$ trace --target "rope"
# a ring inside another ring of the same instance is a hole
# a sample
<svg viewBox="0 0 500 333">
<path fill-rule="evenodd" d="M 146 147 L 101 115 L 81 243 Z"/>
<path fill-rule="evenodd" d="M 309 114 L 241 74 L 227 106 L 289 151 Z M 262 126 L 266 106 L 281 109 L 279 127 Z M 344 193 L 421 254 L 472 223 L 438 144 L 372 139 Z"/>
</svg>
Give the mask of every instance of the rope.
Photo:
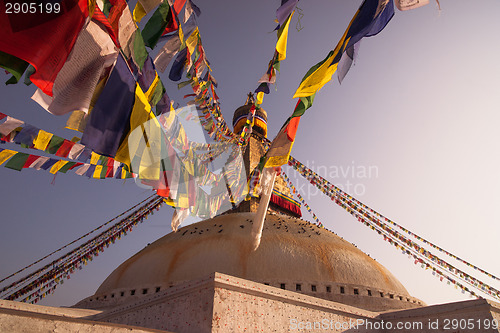
<svg viewBox="0 0 500 333">
<path fill-rule="evenodd" d="M 473 287 L 494 297 L 500 300 L 500 291 L 473 277 L 431 253 L 412 241 L 406 238 L 378 218 L 388 219 L 379 214 L 324 179 L 292 157 L 290 157 L 289 164 L 314 185 L 318 187 L 324 193 L 358 219 L 359 221 L 371 226 L 373 230 L 377 229 L 379 233 L 384 233 L 384 237 L 388 237 L 399 246 L 412 251 L 416 250 L 420 257 L 425 257 L 427 262 L 431 260 L 432 264 L 427 264 L 437 273 L 444 276 L 445 275 L 436 269 L 436 265 L 445 269 L 455 274 L 459 274 L 461 279 Z M 465 290 L 476 296 L 473 292 L 454 280 L 447 278 L 451 281 Z M 463 261 L 471 267 L 475 266 Z M 404 244 L 400 245 L 396 239 Z M 367 219 L 372 222 L 367 222 Z"/>
<path fill-rule="evenodd" d="M 81 240 L 91 234 L 107 225 L 125 214 L 130 211 L 134 209 L 148 200 L 157 195 L 153 194 L 139 203 L 135 205 L 126 211 L 117 216 L 103 224 L 97 227 L 84 235 L 65 245 L 56 250 L 37 260 L 31 264 L 0 280 L 0 284 L 1 283 L 10 278 L 16 275 L 33 266 L 54 254 Z M 0 291 L 1 292 L 4 290 Z"/>
</svg>

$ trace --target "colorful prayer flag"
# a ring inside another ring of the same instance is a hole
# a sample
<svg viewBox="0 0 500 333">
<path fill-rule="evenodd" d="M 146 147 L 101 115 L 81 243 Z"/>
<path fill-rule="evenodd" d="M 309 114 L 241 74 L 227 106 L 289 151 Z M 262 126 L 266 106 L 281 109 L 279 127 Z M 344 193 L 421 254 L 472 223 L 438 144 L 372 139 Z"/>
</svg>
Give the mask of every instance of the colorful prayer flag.
<svg viewBox="0 0 500 333">
<path fill-rule="evenodd" d="M 36 72 L 30 76 L 31 81 L 41 89 L 46 94 L 52 97 L 52 87 L 57 74 L 64 64 L 88 15 L 88 0 L 68 0 L 59 2 L 60 8 L 59 13 L 37 13 L 29 16 L 29 20 L 24 13 L 6 13 L 6 2 L 0 2 L 0 47 L 0 51 L 7 53 L 30 63 L 36 68 Z"/>
</svg>

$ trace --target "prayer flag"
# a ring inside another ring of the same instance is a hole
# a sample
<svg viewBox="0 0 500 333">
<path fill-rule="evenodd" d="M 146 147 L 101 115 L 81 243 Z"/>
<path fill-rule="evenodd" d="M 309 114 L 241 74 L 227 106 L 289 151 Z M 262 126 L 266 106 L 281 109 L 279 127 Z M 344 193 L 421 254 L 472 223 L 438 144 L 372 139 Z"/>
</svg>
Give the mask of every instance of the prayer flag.
<svg viewBox="0 0 500 333">
<path fill-rule="evenodd" d="M 47 153 L 51 154 L 55 154 L 61 146 L 63 143 L 65 139 L 61 137 L 54 135 L 53 135 L 50 141 L 45 150 Z"/>
<path fill-rule="evenodd" d="M 286 57 L 287 41 L 289 25 L 294 12 L 292 12 L 289 16 L 284 25 L 282 25 L 278 31 L 277 36 L 278 34 L 278 40 L 276 46 L 276 50 L 278 53 L 278 60 L 280 61 L 285 59 Z"/>
<path fill-rule="evenodd" d="M 326 83 L 330 81 L 332 76 L 335 72 L 343 54 L 347 50 L 354 57 L 355 46 L 362 38 L 376 35 L 386 26 L 394 14 L 394 7 L 393 0 L 365 0 L 357 11 L 341 39 L 334 50 L 330 51 L 326 58 L 309 69 L 299 86 L 293 97 L 300 98 L 291 117 L 286 122 L 272 143 L 267 155 L 265 167 L 275 167 L 287 163 L 294 141 L 300 118 L 309 107 L 311 107 L 316 92 L 322 88 Z M 349 68 L 344 66 L 350 65 L 353 61 L 343 63 L 342 73 L 343 77 Z"/>
<path fill-rule="evenodd" d="M 162 35 L 167 27 L 167 26 L 172 25 L 172 22 L 175 22 L 171 8 L 167 2 L 160 3 L 160 5 L 146 24 L 142 32 L 142 36 L 146 45 L 152 49 L 155 47 L 159 39 Z M 171 30 L 174 31 L 178 28 Z"/>
<path fill-rule="evenodd" d="M 134 102 L 134 91 L 136 83 L 135 79 L 122 56 L 120 55 L 104 89 L 91 113 L 81 141 L 83 145 L 100 154 L 113 157 L 115 155 L 124 135 L 128 130 L 130 116 Z"/>
<path fill-rule="evenodd" d="M 17 153 L 16 151 L 5 149 L 0 149 L 0 165 L 2 164 Z"/>
<path fill-rule="evenodd" d="M 26 167 L 31 168 L 32 168 L 36 170 L 40 170 L 43 165 L 49 160 L 49 157 L 41 156 L 38 157 L 38 158 L 29 165 Z"/>
<path fill-rule="evenodd" d="M 40 130 L 37 136 L 34 141 L 34 148 L 40 150 L 45 150 L 49 144 L 50 141 L 53 135 L 52 133 L 45 132 L 44 130 Z"/>
<path fill-rule="evenodd" d="M 138 84 L 136 84 L 135 91 L 135 99 L 131 114 L 130 113 L 129 121 L 128 125 L 130 130 L 125 136 L 116 154 L 115 159 L 116 160 L 130 166 L 132 157 L 135 157 L 135 152 L 138 147 L 139 142 L 130 142 L 129 137 L 130 135 L 137 127 L 142 126 L 153 116 L 151 112 L 151 108 L 147 99 L 145 95 Z M 134 172 L 136 170 L 131 170 Z"/>
<path fill-rule="evenodd" d="M 5 120 L 1 125 L 0 123 L 0 133 L 6 136 L 10 134 L 12 131 L 18 127 L 22 126 L 24 123 L 23 121 L 7 116 Z"/>
<path fill-rule="evenodd" d="M 6 13 L 6 2 L 0 2 L 0 47 L 0 51 L 7 53 L 30 63 L 36 68 L 36 72 L 30 76 L 31 81 L 41 89 L 46 95 L 52 96 L 52 87 L 57 74 L 64 64 L 88 15 L 88 0 L 65 0 L 57 3 L 61 7 L 59 12 L 26 14 L 20 13 Z"/>
<path fill-rule="evenodd" d="M 189 20 L 190 17 L 194 14 L 199 17 L 201 15 L 201 11 L 191 0 L 187 0 L 185 8 L 184 17 L 183 23 L 184 21 L 184 23 Z M 179 11 L 176 12 L 179 13 Z"/>
<path fill-rule="evenodd" d="M 26 70 L 29 65 L 26 61 L 15 57 L 11 55 L 0 51 L 0 66 L 6 70 L 13 75 L 5 84 L 16 84 L 20 79 L 23 74 Z"/>
<path fill-rule="evenodd" d="M 91 21 L 80 33 L 68 58 L 55 79 L 52 90 L 53 96 L 49 96 L 38 89 L 35 93 L 32 98 L 34 100 L 49 112 L 56 115 L 62 115 L 77 110 L 87 113 L 89 109 L 93 95 L 101 77 L 106 68 L 112 66 L 116 59 L 118 51 L 108 33 L 99 26 L 95 22 Z M 106 21 L 108 20 L 102 15 Z"/>
<path fill-rule="evenodd" d="M 155 65 L 159 71 L 163 73 L 172 59 L 179 50 L 181 43 L 178 32 L 175 33 L 166 37 L 167 39 L 166 43 L 162 47 L 154 60 Z"/>
<path fill-rule="evenodd" d="M 75 144 L 74 142 L 64 139 L 63 143 L 62 144 L 58 150 L 56 151 L 55 155 L 58 156 L 66 158 L 69 154 L 71 150 Z"/>
<path fill-rule="evenodd" d="M 39 130 L 39 129 L 31 125 L 27 124 L 26 123 L 19 133 L 15 136 L 14 141 L 15 143 L 19 144 L 23 144 L 28 146 L 32 146 L 34 140 L 38 134 Z"/>
<path fill-rule="evenodd" d="M 16 154 L 11 157 L 9 161 L 5 164 L 5 167 L 8 168 L 19 171 L 21 171 L 25 164 L 29 156 L 30 155 L 25 153 L 19 152 L 16 153 Z"/>
</svg>

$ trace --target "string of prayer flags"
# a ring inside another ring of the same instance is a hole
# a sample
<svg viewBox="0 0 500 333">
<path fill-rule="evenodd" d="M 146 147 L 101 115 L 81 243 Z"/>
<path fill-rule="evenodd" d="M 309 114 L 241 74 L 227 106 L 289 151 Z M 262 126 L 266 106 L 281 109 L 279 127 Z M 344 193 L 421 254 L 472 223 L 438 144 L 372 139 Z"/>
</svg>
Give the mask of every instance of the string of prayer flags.
<svg viewBox="0 0 500 333">
<path fill-rule="evenodd" d="M 125 179 L 135 177 L 132 173 L 128 171 L 128 168 L 124 167 L 119 168 L 120 164 L 112 159 L 107 159 L 105 163 L 96 163 L 94 164 L 71 161 L 25 153 L 7 149 L 0 148 L 0 165 L 4 164 L 4 167 L 19 171 L 23 169 L 29 168 L 37 170 L 48 170 L 51 174 L 62 173 L 66 173 L 70 170 L 75 170 L 75 174 L 92 178 L 100 179 L 109 178 Z"/>
<path fill-rule="evenodd" d="M 293 97 L 299 98 L 292 116 L 288 118 L 271 145 L 267 158 L 266 167 L 276 167 L 287 163 L 295 138 L 300 119 L 306 110 L 311 107 L 316 93 L 320 89 L 331 80 L 344 53 L 348 50 L 354 59 L 355 45 L 364 37 L 374 36 L 382 30 L 390 20 L 394 13 L 394 7 L 393 0 L 365 0 L 357 11 L 344 34 L 334 50 L 330 51 L 326 58 L 308 70 Z M 345 60 L 342 64 L 342 75 L 346 74 L 352 62 Z"/>
<path fill-rule="evenodd" d="M 285 180 L 289 185 L 292 191 L 298 198 L 302 204 L 306 209 L 312 216 L 316 223 L 319 227 L 324 228 L 324 226 L 316 215 L 297 190 L 289 178 L 284 171 L 282 171 L 282 175 Z"/>
<path fill-rule="evenodd" d="M 407 254 L 413 253 L 417 256 L 424 258 L 429 261 L 428 267 L 433 268 L 433 271 L 437 271 L 436 265 L 457 275 L 472 287 L 482 291 L 486 290 L 488 294 L 500 300 L 500 291 L 468 274 L 428 251 L 416 243 L 405 237 L 385 223 L 383 217 L 340 189 L 335 186 L 308 168 L 298 161 L 291 157 L 289 164 L 303 176 L 330 198 L 337 204 L 342 207 L 361 222 L 375 230 L 381 235 L 383 234 L 385 239 L 398 248 L 406 249 Z M 462 290 L 470 291 L 467 288 Z M 456 283 L 462 287 L 463 285 Z"/>
<path fill-rule="evenodd" d="M 141 223 L 161 207 L 164 202 L 162 198 L 156 196 L 148 198 L 147 202 L 101 233 L 62 256 L 25 277 L 18 280 L 3 288 L 0 293 L 4 299 L 35 303 L 47 295 L 54 291 L 58 284 L 62 284 L 65 279 L 69 279 L 71 274 L 80 269 L 111 244 L 132 230 L 137 224 Z M 86 234 L 88 235 L 92 234 L 92 231 Z"/>
<path fill-rule="evenodd" d="M 407 234 L 429 246 L 466 265 L 495 280 L 500 280 L 500 278 L 472 264 L 465 260 L 442 248 L 427 240 L 381 214 L 367 206 L 355 198 L 350 196 L 320 176 L 292 157 L 290 157 L 289 165 L 291 166 L 314 184 L 321 187 L 322 192 L 329 196 L 335 195 L 337 193 L 341 193 L 361 207 L 371 215 L 373 215 L 405 232 Z"/>
<path fill-rule="evenodd" d="M 46 94 L 52 97 L 52 88 L 56 77 L 68 57 L 89 13 L 88 0 L 68 0 L 57 3 L 59 11 L 39 13 L 27 19 L 24 13 L 7 13 L 5 1 L 0 4 L 0 29 L 2 33 L 0 37 L 0 51 L 4 52 L 32 64 L 36 69 L 35 73 L 31 75 L 30 80 Z"/>
<path fill-rule="evenodd" d="M 134 210 L 139 206 L 143 204 L 147 201 L 152 199 L 154 195 L 153 194 L 139 203 L 133 206 L 124 212 L 118 215 L 112 219 L 97 227 L 76 239 L 43 257 L 39 259 L 27 266 L 0 280 L 0 284 L 1 283 L 22 272 L 30 268 L 51 256 L 76 243 L 80 241 L 109 224 L 126 214 Z M 0 294 L 6 290 L 4 289 L 0 290 Z"/>
</svg>

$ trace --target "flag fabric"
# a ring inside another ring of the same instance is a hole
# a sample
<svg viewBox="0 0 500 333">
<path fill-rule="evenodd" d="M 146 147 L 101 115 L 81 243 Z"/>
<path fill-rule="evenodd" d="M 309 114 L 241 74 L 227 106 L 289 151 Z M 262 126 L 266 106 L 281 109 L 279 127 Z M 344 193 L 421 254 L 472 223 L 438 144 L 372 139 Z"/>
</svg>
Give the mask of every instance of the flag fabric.
<svg viewBox="0 0 500 333">
<path fill-rule="evenodd" d="M 292 12 L 288 17 L 284 24 L 282 25 L 278 31 L 278 40 L 276 46 L 276 50 L 278 54 L 278 60 L 280 61 L 286 59 L 287 40 L 289 25 L 294 12 Z"/>
<path fill-rule="evenodd" d="M 135 99 L 130 117 L 127 118 L 129 131 L 125 134 L 121 144 L 115 156 L 116 160 L 130 166 L 131 164 L 131 159 L 135 157 L 135 150 L 140 142 L 130 142 L 129 139 L 130 134 L 137 128 L 146 123 L 152 117 L 151 108 L 148 100 L 138 83 L 135 86 Z M 130 170 L 135 173 L 135 170 Z"/>
<path fill-rule="evenodd" d="M 49 112 L 56 115 L 62 115 L 77 110 L 87 113 L 89 109 L 94 92 L 105 69 L 110 67 L 115 61 L 118 55 L 118 51 L 108 33 L 92 21 L 80 32 L 70 55 L 55 79 L 53 87 L 53 96 L 49 96 L 38 89 L 35 93 L 32 98 Z"/>
<path fill-rule="evenodd" d="M 7 116 L 5 121 L 1 124 L 0 125 L 0 133 L 6 136 L 12 132 L 12 131 L 18 127 L 22 126 L 24 123 L 23 121 Z"/>
<path fill-rule="evenodd" d="M 194 13 L 198 18 L 201 14 L 201 10 L 190 0 L 187 0 L 185 8 L 184 17 L 183 21 L 184 23 L 188 21 L 189 19 L 193 14 Z"/>
<path fill-rule="evenodd" d="M 188 57 L 188 51 L 187 47 L 177 53 L 176 57 L 173 63 L 169 73 L 169 79 L 173 81 L 179 81 L 182 77 L 182 75 L 184 71 Z"/>
<path fill-rule="evenodd" d="M 0 2 L 0 47 L 1 51 L 23 60 L 33 65 L 37 71 L 29 79 L 46 94 L 52 97 L 52 87 L 57 74 L 64 64 L 88 16 L 88 0 L 68 0 L 59 2 L 61 10 L 57 13 L 38 13 L 32 14 L 14 13 L 6 14 L 6 2 Z"/>
<path fill-rule="evenodd" d="M 49 133 L 43 130 L 39 130 L 38 134 L 33 143 L 34 143 L 34 148 L 36 149 L 45 151 L 51 140 L 53 135 L 52 133 Z"/>
<path fill-rule="evenodd" d="M 276 14 L 279 25 L 280 26 L 282 26 L 285 21 L 288 17 L 293 11 L 295 7 L 299 0 L 282 0 L 281 2 L 281 6 L 277 9 Z"/>
<path fill-rule="evenodd" d="M 134 94 L 136 82 L 125 61 L 120 54 L 114 67 L 106 84 L 89 117 L 81 142 L 86 147 L 100 154 L 113 157 L 116 153 L 124 135 L 128 132 L 130 116 L 134 102 Z"/>
<path fill-rule="evenodd" d="M 21 171 L 25 164 L 29 156 L 30 155 L 25 153 L 19 152 L 18 152 L 14 155 L 13 155 L 5 165 L 6 168 L 9 168 L 14 170 Z"/>
<path fill-rule="evenodd" d="M 171 8 L 167 2 L 165 2 L 160 4 L 160 5 L 146 24 L 142 32 L 142 36 L 146 46 L 152 49 L 155 47 L 159 39 L 164 33 L 167 27 L 172 25 L 175 20 Z"/>
<path fill-rule="evenodd" d="M 396 7 L 400 10 L 402 11 L 414 9 L 428 4 L 430 0 L 395 0 Z"/>
<path fill-rule="evenodd" d="M 21 59 L 15 57 L 11 55 L 0 51 L 0 66 L 6 70 L 13 75 L 5 84 L 15 84 L 19 81 L 21 77 L 28 67 L 29 63 Z"/>
<path fill-rule="evenodd" d="M 71 141 L 65 139 L 59 149 L 56 151 L 55 155 L 57 156 L 66 158 L 69 154 L 75 143 Z"/>
<path fill-rule="evenodd" d="M 59 149 L 63 143 L 65 139 L 61 137 L 54 135 L 52 135 L 52 137 L 50 141 L 45 150 L 47 153 L 51 154 L 55 154 Z"/>
<path fill-rule="evenodd" d="M 49 157 L 41 156 L 38 157 L 38 158 L 29 165 L 26 167 L 32 168 L 36 170 L 40 170 L 43 165 L 48 161 L 49 161 Z"/>
<path fill-rule="evenodd" d="M 267 155 L 265 167 L 276 167 L 287 163 L 295 138 L 296 133 L 301 117 L 308 108 L 312 106 L 316 92 L 329 82 L 337 69 L 340 60 L 347 49 L 353 60 L 357 45 L 362 38 L 376 35 L 386 26 L 394 14 L 394 5 L 393 0 L 365 0 L 357 11 L 344 34 L 334 50 L 330 51 L 326 58 L 317 64 L 310 68 L 304 77 L 293 97 L 299 98 L 292 116 L 288 118 L 284 125 L 272 143 Z M 345 62 L 342 71 L 344 77 L 350 66 L 350 62 Z"/>
<path fill-rule="evenodd" d="M 162 3 L 162 0 L 138 0 L 133 12 L 135 22 L 140 22 L 144 16 L 156 7 L 161 3 Z"/>
<path fill-rule="evenodd" d="M 38 134 L 39 130 L 39 129 L 29 124 L 25 124 L 23 128 L 21 130 L 14 138 L 14 142 L 18 144 L 23 144 L 27 146 L 32 146 L 34 140 Z"/>
<path fill-rule="evenodd" d="M 6 149 L 0 149 L 0 166 L 13 156 L 18 152 L 12 150 Z"/>
<path fill-rule="evenodd" d="M 342 55 L 346 50 L 353 47 L 364 37 L 374 36 L 382 30 L 390 20 L 394 14 L 394 7 L 393 0 L 365 0 L 360 7 L 351 21 L 348 27 L 335 49 L 330 52 L 325 59 L 309 69 L 294 95 L 294 98 L 299 97 L 307 97 L 312 95 L 322 88 L 326 83 L 330 81 L 332 76 L 335 72 Z"/>
</svg>

